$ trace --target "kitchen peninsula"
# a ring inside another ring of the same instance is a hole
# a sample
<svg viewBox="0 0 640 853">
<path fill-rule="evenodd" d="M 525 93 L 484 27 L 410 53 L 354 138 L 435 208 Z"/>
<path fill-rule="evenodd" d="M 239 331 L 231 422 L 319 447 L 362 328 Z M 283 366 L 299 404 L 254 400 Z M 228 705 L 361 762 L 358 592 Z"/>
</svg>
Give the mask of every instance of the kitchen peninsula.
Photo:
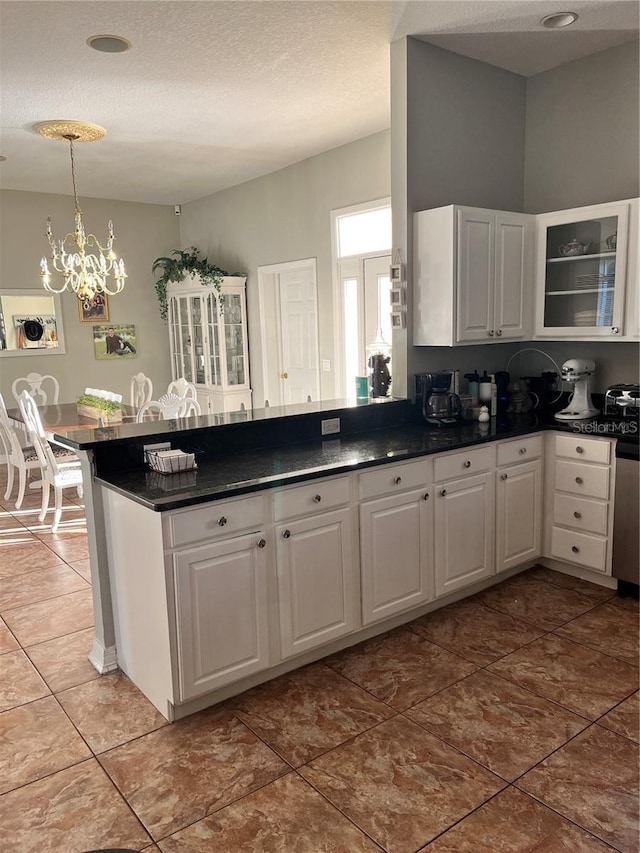
<svg viewBox="0 0 640 853">
<path fill-rule="evenodd" d="M 612 501 L 615 478 L 614 439 L 585 436 L 541 422 L 533 415 L 434 431 L 415 421 L 409 400 L 311 404 L 287 411 L 268 410 L 114 427 L 56 437 L 80 452 L 93 473 L 87 509 L 98 561 L 92 567 L 100 614 L 96 613 L 96 648 L 114 648 L 110 656 L 168 719 L 176 719 L 278 675 L 387 630 L 539 562 L 610 585 Z M 146 469 L 143 446 L 166 441 L 197 456 L 198 469 L 174 475 L 161 475 Z M 573 504 L 585 499 L 600 519 L 597 536 L 591 520 L 576 521 Z M 340 418 L 340 434 L 322 436 L 322 422 Z"/>
</svg>

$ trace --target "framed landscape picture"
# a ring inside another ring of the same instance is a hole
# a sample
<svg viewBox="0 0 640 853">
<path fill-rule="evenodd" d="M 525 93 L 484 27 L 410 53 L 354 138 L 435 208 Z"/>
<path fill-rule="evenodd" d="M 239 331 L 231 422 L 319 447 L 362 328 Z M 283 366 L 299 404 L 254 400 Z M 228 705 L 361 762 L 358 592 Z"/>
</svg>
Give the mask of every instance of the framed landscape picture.
<svg viewBox="0 0 640 853">
<path fill-rule="evenodd" d="M 136 329 L 134 324 L 126 324 L 106 325 L 94 325 L 93 332 L 95 358 L 99 360 L 116 360 L 122 358 L 132 358 L 136 356 L 137 352 Z"/>
<path fill-rule="evenodd" d="M 78 299 L 78 305 L 80 322 L 109 321 L 108 297 L 104 294 L 97 294 L 92 300 L 84 299 Z"/>
</svg>

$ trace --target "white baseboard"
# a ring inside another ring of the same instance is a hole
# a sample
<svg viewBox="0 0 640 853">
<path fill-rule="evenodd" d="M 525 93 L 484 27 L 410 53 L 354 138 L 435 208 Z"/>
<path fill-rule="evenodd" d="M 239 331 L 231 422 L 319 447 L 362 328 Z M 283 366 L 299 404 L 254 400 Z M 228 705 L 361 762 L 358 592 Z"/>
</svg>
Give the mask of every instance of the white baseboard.
<svg viewBox="0 0 640 853">
<path fill-rule="evenodd" d="M 89 660 L 96 670 L 101 674 L 105 674 L 118 669 L 117 650 L 115 645 L 106 647 L 96 638 L 94 638 L 92 649 L 89 655 Z"/>
</svg>

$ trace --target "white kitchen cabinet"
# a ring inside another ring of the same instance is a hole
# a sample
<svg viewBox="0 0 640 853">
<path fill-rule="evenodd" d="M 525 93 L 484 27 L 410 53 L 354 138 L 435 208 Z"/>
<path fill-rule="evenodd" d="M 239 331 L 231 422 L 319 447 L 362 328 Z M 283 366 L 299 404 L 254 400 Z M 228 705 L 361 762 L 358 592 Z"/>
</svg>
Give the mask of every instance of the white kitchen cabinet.
<svg viewBox="0 0 640 853">
<path fill-rule="evenodd" d="M 431 575 L 433 563 L 432 551 L 433 541 L 432 489 L 425 484 L 421 489 L 402 492 L 374 500 L 365 501 L 360 504 L 360 534 L 362 601 L 362 619 L 365 626 L 429 601 L 433 596 Z"/>
<path fill-rule="evenodd" d="M 434 487 L 435 501 L 435 579 L 436 595 L 440 596 L 461 589 L 494 574 L 494 503 L 493 470 L 455 480 L 439 483 Z"/>
<path fill-rule="evenodd" d="M 195 385 L 203 413 L 218 413 L 251 408 L 246 309 L 246 278 L 237 276 L 224 278 L 219 295 L 215 289 L 204 287 L 192 275 L 167 287 L 168 305 L 168 322 L 172 379 L 184 378 Z"/>
<path fill-rule="evenodd" d="M 173 556 L 176 631 L 180 701 L 186 701 L 266 668 L 269 664 L 266 539 L 262 531 L 175 552 Z"/>
<path fill-rule="evenodd" d="M 304 651 L 310 650 L 354 631 L 356 626 L 356 566 L 353 542 L 354 535 L 352 509 L 348 508 L 321 513 L 277 525 L 275 530 L 281 658 L 285 659 Z"/>
<path fill-rule="evenodd" d="M 414 344 L 452 346 L 463 344 L 526 339 L 531 336 L 533 263 L 533 217 L 527 214 L 451 206 L 418 212 L 414 218 Z"/>
<path fill-rule="evenodd" d="M 496 569 L 498 573 L 536 559 L 541 555 L 542 523 L 542 463 L 540 459 L 500 468 L 497 472 L 496 495 Z"/>
<path fill-rule="evenodd" d="M 589 339 L 615 339 L 637 335 L 637 322 L 630 316 L 625 316 L 625 303 L 627 299 L 627 270 L 631 247 L 637 248 L 637 235 L 630 234 L 629 223 L 635 199 L 613 204 L 602 204 L 538 215 L 537 219 L 536 252 L 536 337 L 560 340 L 576 338 Z M 637 267 L 633 262 L 629 282 L 631 290 L 636 291 Z"/>
</svg>

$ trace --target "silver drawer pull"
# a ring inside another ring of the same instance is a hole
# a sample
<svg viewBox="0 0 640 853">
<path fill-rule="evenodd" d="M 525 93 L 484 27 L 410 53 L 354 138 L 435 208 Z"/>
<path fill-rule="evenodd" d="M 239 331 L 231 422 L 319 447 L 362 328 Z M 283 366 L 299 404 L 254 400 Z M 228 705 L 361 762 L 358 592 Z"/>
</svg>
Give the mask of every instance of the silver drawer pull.
<svg viewBox="0 0 640 853">
<path fill-rule="evenodd" d="M 441 496 L 444 497 L 447 495 L 447 491 L 446 489 L 442 489 L 440 493 Z"/>
<path fill-rule="evenodd" d="M 573 516 L 574 514 L 574 518 L 578 519 L 582 518 L 582 514 L 580 512 L 576 511 L 574 511 Z"/>
<path fill-rule="evenodd" d="M 584 451 L 583 447 L 579 446 L 576 446 L 576 452 L 579 454 L 583 454 L 584 452 Z"/>
<path fill-rule="evenodd" d="M 430 495 L 428 492 L 425 492 L 423 496 L 423 499 L 428 502 Z"/>
<path fill-rule="evenodd" d="M 619 334 L 619 327 L 614 327 L 616 326 L 612 327 L 611 328 L 611 334 L 615 335 Z"/>
<path fill-rule="evenodd" d="M 282 534 L 283 538 L 286 539 L 290 538 L 291 534 L 290 530 L 289 529 L 285 529 Z"/>
<path fill-rule="evenodd" d="M 402 481 L 402 477 L 400 476 L 396 476 L 394 479 L 394 484 L 399 485 Z"/>
<path fill-rule="evenodd" d="M 502 336 L 503 332 L 500 328 L 499 330 L 497 330 L 496 334 L 498 337 Z"/>
<path fill-rule="evenodd" d="M 575 482 L 579 485 L 583 484 L 583 478 L 579 477 L 575 477 Z"/>
<path fill-rule="evenodd" d="M 489 336 L 492 337 L 495 335 L 495 331 L 493 330 L 489 330 L 488 333 Z"/>
<path fill-rule="evenodd" d="M 508 477 L 509 476 L 505 473 L 503 473 L 500 478 L 502 481 L 506 481 Z"/>
<path fill-rule="evenodd" d="M 464 463 L 464 468 L 468 469 L 469 468 L 470 468 L 472 463 L 471 462 L 470 460 L 466 460 Z"/>
<path fill-rule="evenodd" d="M 262 549 L 266 547 L 266 541 L 264 538 L 260 538 L 262 539 L 258 540 L 257 546 Z"/>
<path fill-rule="evenodd" d="M 218 522 L 219 526 L 223 527 L 224 526 L 227 524 L 227 518 L 224 516 L 223 516 L 219 518 Z"/>
<path fill-rule="evenodd" d="M 316 503 L 320 503 L 322 499 L 321 495 L 319 494 L 317 494 L 313 496 L 313 502 Z"/>
<path fill-rule="evenodd" d="M 580 550 L 579 547 L 574 545 L 571 550 L 572 550 L 573 553 L 579 553 Z"/>
<path fill-rule="evenodd" d="M 521 455 L 525 455 L 527 453 L 527 449 L 526 447 L 522 447 L 518 450 Z"/>
</svg>

